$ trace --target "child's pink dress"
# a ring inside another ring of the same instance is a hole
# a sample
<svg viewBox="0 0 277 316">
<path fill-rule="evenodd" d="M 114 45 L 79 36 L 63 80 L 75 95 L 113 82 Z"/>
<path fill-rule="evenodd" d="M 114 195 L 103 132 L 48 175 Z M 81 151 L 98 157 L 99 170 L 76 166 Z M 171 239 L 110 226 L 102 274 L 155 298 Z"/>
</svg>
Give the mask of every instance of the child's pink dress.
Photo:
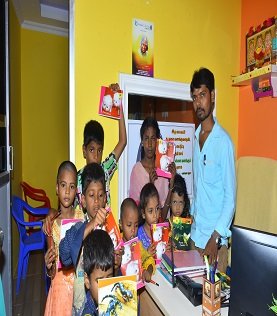
<svg viewBox="0 0 277 316">
<path fill-rule="evenodd" d="M 54 278 L 51 282 L 51 284 L 47 298 L 46 306 L 44 315 L 50 316 L 57 315 L 62 316 L 60 315 L 68 316 L 72 315 L 73 297 L 74 270 L 74 266 L 67 269 L 63 268 L 58 270 L 57 265 L 56 267 L 56 273 Z M 56 219 L 53 224 L 52 231 L 55 246 L 56 254 L 56 265 L 58 264 L 59 251 L 60 233 L 60 227 L 57 223 Z M 75 211 L 75 215 L 74 218 L 80 219 L 84 219 L 83 211 L 77 208 Z"/>
</svg>

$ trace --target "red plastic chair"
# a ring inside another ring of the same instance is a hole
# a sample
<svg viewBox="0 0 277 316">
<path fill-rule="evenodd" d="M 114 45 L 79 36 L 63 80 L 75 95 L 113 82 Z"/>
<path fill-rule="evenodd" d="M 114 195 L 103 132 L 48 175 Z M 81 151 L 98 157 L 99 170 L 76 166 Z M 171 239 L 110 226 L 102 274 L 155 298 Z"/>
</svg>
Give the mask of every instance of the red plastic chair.
<svg viewBox="0 0 277 316">
<path fill-rule="evenodd" d="M 31 186 L 27 183 L 23 181 L 20 184 L 23 190 L 24 195 L 24 199 L 27 204 L 33 206 L 31 207 L 40 208 L 46 208 L 50 209 L 51 207 L 50 201 L 46 193 L 43 189 L 35 188 Z M 46 217 L 44 216 L 34 216 L 31 214 L 29 214 L 29 222 L 33 222 L 41 220 Z M 29 227 L 29 233 L 35 232 L 37 230 L 33 227 Z M 40 203 L 36 206 L 32 205 L 31 200 L 39 202 L 41 202 L 41 205 Z"/>
</svg>

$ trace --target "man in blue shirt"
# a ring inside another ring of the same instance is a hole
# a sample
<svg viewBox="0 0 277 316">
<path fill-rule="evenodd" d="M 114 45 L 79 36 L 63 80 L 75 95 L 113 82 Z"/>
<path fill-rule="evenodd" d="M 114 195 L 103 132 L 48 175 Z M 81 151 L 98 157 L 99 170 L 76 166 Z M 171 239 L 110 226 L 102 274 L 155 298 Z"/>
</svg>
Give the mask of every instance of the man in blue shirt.
<svg viewBox="0 0 277 316">
<path fill-rule="evenodd" d="M 190 87 L 191 95 L 195 112 L 200 124 L 195 133 L 195 142 L 193 158 L 194 192 L 194 197 L 191 209 L 191 214 L 193 217 L 193 222 L 191 230 L 191 240 L 192 248 L 196 248 L 204 255 L 209 255 L 209 263 L 213 263 L 218 259 L 218 269 L 225 273 L 228 262 L 228 238 L 231 234 L 230 227 L 234 214 L 236 186 L 235 172 L 234 151 L 233 144 L 229 135 L 218 123 L 213 114 L 215 99 L 214 80 L 214 76 L 212 72 L 205 68 L 201 68 L 194 72 Z"/>
</svg>

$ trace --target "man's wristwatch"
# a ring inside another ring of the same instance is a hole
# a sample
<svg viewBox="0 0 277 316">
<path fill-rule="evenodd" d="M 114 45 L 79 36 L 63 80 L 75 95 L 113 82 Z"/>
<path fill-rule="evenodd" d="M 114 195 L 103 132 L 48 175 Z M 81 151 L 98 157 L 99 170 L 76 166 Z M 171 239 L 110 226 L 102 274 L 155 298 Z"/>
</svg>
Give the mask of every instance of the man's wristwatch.
<svg viewBox="0 0 277 316">
<path fill-rule="evenodd" d="M 218 233 L 214 232 L 212 235 L 213 239 L 214 238 L 217 245 L 218 249 L 220 249 L 222 245 L 222 242 L 221 237 Z"/>
</svg>

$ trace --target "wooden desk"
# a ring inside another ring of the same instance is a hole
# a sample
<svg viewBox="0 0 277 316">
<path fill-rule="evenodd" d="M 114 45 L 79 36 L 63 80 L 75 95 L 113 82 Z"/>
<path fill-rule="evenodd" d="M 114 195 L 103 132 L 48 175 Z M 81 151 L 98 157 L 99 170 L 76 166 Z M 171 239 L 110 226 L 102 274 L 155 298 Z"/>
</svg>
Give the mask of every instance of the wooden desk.
<svg viewBox="0 0 277 316">
<path fill-rule="evenodd" d="M 189 316 L 198 316 L 202 315 L 202 305 L 195 307 L 178 288 L 173 288 L 164 278 L 158 270 L 154 276 L 153 275 L 153 280 L 157 282 L 159 286 L 149 283 L 146 284 L 146 291 L 142 294 L 141 299 L 141 316 L 145 316 L 149 315 L 153 316 L 164 315 L 168 316 L 172 315 L 176 316 L 180 315 Z M 228 308 L 221 308 L 221 316 L 228 316 Z M 147 309 L 150 311 L 147 313 L 143 312 Z"/>
</svg>

